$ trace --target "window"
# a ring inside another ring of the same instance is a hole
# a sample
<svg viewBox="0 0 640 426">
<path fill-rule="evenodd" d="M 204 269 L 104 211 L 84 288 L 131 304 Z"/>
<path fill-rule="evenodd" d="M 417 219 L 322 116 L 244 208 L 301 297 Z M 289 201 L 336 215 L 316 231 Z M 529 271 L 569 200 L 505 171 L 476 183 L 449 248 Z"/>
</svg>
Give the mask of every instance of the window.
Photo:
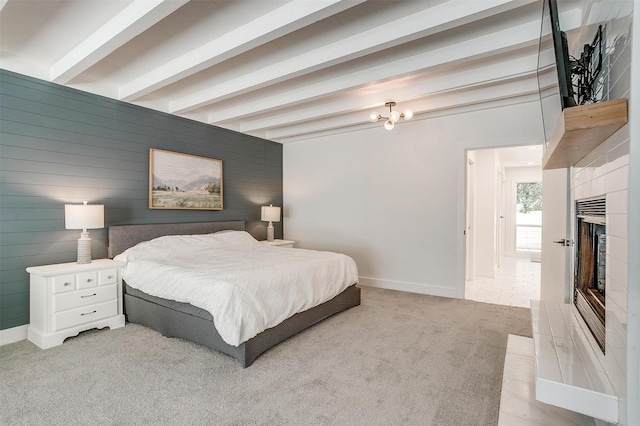
<svg viewBox="0 0 640 426">
<path fill-rule="evenodd" d="M 516 183 L 516 242 L 515 246 L 517 251 L 541 251 L 541 235 L 542 213 L 542 182 L 530 182 L 528 183 Z"/>
</svg>

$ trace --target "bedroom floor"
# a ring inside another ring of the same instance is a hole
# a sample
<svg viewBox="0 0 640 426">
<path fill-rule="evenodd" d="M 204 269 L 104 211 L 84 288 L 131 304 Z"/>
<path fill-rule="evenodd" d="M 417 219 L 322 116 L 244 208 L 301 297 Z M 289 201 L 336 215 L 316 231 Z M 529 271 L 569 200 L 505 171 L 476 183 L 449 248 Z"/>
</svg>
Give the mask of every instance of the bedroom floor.
<svg viewBox="0 0 640 426">
<path fill-rule="evenodd" d="M 530 299 L 539 300 L 540 296 L 540 277 L 541 265 L 539 261 L 533 261 L 528 257 L 502 257 L 500 266 L 496 271 L 496 278 L 477 277 L 472 281 L 467 281 L 465 289 L 465 298 L 476 301 L 510 306 L 530 308 Z"/>
</svg>

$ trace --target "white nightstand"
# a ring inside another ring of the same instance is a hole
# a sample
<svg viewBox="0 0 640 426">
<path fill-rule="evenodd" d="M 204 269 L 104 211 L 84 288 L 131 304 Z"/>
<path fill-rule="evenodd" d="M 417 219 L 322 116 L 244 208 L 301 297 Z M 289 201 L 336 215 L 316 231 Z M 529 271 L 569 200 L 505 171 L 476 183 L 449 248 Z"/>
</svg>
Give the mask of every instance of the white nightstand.
<svg viewBox="0 0 640 426">
<path fill-rule="evenodd" d="M 295 243 L 295 241 L 290 240 L 276 239 L 273 241 L 269 241 L 263 240 L 265 241 L 259 241 L 263 244 L 269 246 L 284 247 L 293 248 Z"/>
<path fill-rule="evenodd" d="M 124 326 L 125 320 L 122 310 L 122 292 L 121 269 L 125 263 L 108 259 L 99 259 L 87 264 L 67 263 L 26 268 L 30 275 L 30 324 L 28 328 L 28 339 L 41 348 L 45 349 L 62 344 L 65 338 L 77 335 L 80 332 L 88 329 L 109 327 L 113 329 Z"/>
</svg>

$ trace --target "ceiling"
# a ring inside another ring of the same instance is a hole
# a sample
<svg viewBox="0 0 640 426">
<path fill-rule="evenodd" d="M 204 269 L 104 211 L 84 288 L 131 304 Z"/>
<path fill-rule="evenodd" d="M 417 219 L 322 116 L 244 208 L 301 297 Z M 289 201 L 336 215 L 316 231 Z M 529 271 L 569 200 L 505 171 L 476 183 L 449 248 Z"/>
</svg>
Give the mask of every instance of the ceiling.
<svg viewBox="0 0 640 426">
<path fill-rule="evenodd" d="M 537 98 L 536 71 L 542 0 L 414 0 L 410 1 L 266 0 L 0 0 L 0 64 L 2 68 L 100 95 L 283 143 L 325 134 L 382 125 L 368 120 L 372 110 L 387 116 L 386 102 L 395 100 L 399 112 L 412 109 L 415 121 L 455 111 L 530 100 Z"/>
</svg>

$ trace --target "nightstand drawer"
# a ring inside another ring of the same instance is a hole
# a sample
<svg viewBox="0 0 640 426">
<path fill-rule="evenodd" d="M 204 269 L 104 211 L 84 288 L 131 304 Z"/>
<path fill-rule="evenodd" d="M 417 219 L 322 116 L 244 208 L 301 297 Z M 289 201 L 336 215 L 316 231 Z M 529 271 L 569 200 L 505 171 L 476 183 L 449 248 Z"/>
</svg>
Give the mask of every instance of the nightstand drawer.
<svg viewBox="0 0 640 426">
<path fill-rule="evenodd" d="M 68 310 L 54 315 L 54 330 L 58 330 L 79 325 L 113 316 L 118 313 L 117 300 L 113 300 L 99 304 L 89 305 L 78 309 Z"/>
<path fill-rule="evenodd" d="M 109 259 L 97 259 L 90 263 L 80 264 L 73 262 L 29 267 L 26 271 L 30 274 L 29 295 L 29 325 L 27 333 L 28 339 L 39 347 L 45 349 L 62 344 L 66 338 L 73 336 L 84 330 L 108 327 L 112 329 L 123 327 L 125 323 L 122 307 L 122 281 L 121 270 L 125 263 Z"/>
<path fill-rule="evenodd" d="M 70 293 L 59 294 L 54 296 L 54 312 L 58 312 L 70 309 L 77 308 L 88 305 L 108 301 L 113 299 L 117 299 L 117 286 L 114 285 L 99 287 L 80 290 Z"/>
<path fill-rule="evenodd" d="M 102 286 L 116 283 L 118 275 L 117 274 L 117 269 L 113 269 L 103 270 L 98 272 L 98 285 Z"/>
<path fill-rule="evenodd" d="M 97 271 L 89 271 L 91 272 L 77 273 L 78 285 L 78 289 L 93 287 L 99 283 L 97 281 L 98 275 Z"/>
<path fill-rule="evenodd" d="M 52 278 L 53 282 L 53 293 L 61 293 L 70 291 L 75 290 L 75 274 L 71 274 L 69 275 L 64 275 L 56 276 Z"/>
</svg>

